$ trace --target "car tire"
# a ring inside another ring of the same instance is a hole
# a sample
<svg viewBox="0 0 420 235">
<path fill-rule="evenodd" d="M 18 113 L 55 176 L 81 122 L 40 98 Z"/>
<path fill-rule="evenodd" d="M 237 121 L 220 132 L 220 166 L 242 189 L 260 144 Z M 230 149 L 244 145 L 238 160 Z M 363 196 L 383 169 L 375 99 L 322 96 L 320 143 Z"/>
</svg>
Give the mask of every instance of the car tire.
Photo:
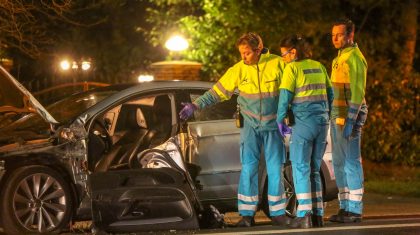
<svg viewBox="0 0 420 235">
<path fill-rule="evenodd" d="M 283 181 L 286 198 L 286 214 L 292 217 L 295 217 L 297 209 L 297 203 L 295 191 L 293 182 L 293 178 L 292 169 L 290 164 L 286 164 L 284 167 L 283 174 Z M 268 183 L 267 179 L 264 187 L 261 208 L 266 216 L 270 218 L 270 215 L 268 201 L 267 196 L 268 192 L 268 188 L 267 181 Z"/>
<path fill-rule="evenodd" d="M 72 213 L 73 204 L 70 187 L 63 177 L 54 170 L 45 166 L 36 165 L 32 166 L 27 166 L 19 168 L 12 173 L 5 184 L 4 192 L 1 198 L 1 206 L 3 227 L 6 234 L 43 233 L 58 233 L 64 228 L 68 226 Z"/>
<path fill-rule="evenodd" d="M 290 164 L 287 165 L 285 165 L 283 175 L 284 180 L 283 178 L 285 192 L 286 198 L 286 214 L 292 217 L 296 216 L 297 209 L 297 205 L 298 207 L 295 189 L 293 181 L 293 177 L 292 168 Z"/>
</svg>

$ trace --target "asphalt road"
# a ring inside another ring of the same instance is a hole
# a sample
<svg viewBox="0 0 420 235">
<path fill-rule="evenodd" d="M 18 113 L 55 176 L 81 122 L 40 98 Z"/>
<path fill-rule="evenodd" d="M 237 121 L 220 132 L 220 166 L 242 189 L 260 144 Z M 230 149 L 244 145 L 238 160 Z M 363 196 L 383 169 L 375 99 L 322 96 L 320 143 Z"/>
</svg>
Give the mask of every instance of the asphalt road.
<svg viewBox="0 0 420 235">
<path fill-rule="evenodd" d="M 237 213 L 233 212 L 225 214 L 225 220 L 229 227 L 223 229 L 211 230 L 187 231 L 173 231 L 157 232 L 153 231 L 145 233 L 130 233 L 130 235 L 139 234 L 167 234 L 171 235 L 180 234 L 222 234 L 226 235 L 231 234 L 245 235 L 252 234 L 325 234 L 335 234 L 339 235 L 348 234 L 366 235 L 387 234 L 399 234 L 403 235 L 414 234 L 420 235 L 420 198 L 415 198 L 391 196 L 370 193 L 366 193 L 364 199 L 364 219 L 362 223 L 356 224 L 339 224 L 326 221 L 324 228 L 300 229 L 291 229 L 271 226 L 270 219 L 265 216 L 263 212 L 258 212 L 256 216 L 256 226 L 252 228 L 237 228 L 233 227 L 240 218 Z M 90 234 L 90 221 L 85 222 L 78 222 L 73 228 L 73 232 L 61 233 L 66 235 L 83 234 Z M 334 201 L 327 203 L 325 210 L 325 219 L 327 218 L 338 210 L 338 203 L 335 199 Z M 0 229 L 0 235 L 2 230 Z"/>
<path fill-rule="evenodd" d="M 202 230 L 193 234 L 209 234 L 214 235 L 218 234 L 223 235 L 240 235 L 263 234 L 300 234 L 323 235 L 344 235 L 342 234 L 351 235 L 351 234 L 358 235 L 397 235 L 420 234 L 420 217 L 416 218 L 405 218 L 383 219 L 371 219 L 365 220 L 361 223 L 353 224 L 342 224 L 327 222 L 323 228 L 299 229 L 292 229 L 270 226 L 272 225 L 262 225 L 251 228 L 232 228 L 213 230 Z M 176 234 L 183 234 L 181 233 L 173 233 Z"/>
<path fill-rule="evenodd" d="M 345 224 L 326 222 L 324 227 L 320 228 L 302 229 L 292 229 L 285 227 L 272 226 L 266 223 L 250 228 L 242 228 L 230 227 L 221 229 L 185 231 L 172 231 L 133 233 L 119 235 L 179 235 L 184 234 L 188 235 L 192 234 L 203 235 L 207 234 L 210 235 L 247 235 L 262 234 L 266 235 L 277 234 L 288 234 L 333 235 L 415 235 L 420 235 L 420 216 L 413 218 L 389 218 L 381 219 L 377 218 L 373 219 L 365 219 L 362 223 Z M 87 234 L 91 234 L 87 230 L 71 233 L 64 233 L 64 235 Z"/>
<path fill-rule="evenodd" d="M 362 223 L 356 224 L 339 224 L 326 221 L 324 228 L 300 229 L 291 229 L 271 226 L 271 221 L 261 211 L 256 214 L 256 226 L 252 228 L 237 228 L 233 227 L 240 218 L 236 212 L 226 213 L 225 220 L 229 227 L 224 229 L 191 231 L 173 231 L 157 232 L 135 233 L 130 233 L 130 235 L 139 234 L 177 235 L 180 234 L 207 234 L 236 235 L 267 234 L 290 234 L 343 235 L 366 235 L 377 235 L 381 234 L 390 235 L 409 235 L 413 234 L 420 235 L 420 198 L 415 198 L 377 194 L 367 192 L 364 197 L 364 219 Z M 331 215 L 336 213 L 338 209 L 338 200 L 326 203 L 325 212 L 325 220 Z M 87 227 L 86 225 L 81 227 Z"/>
</svg>

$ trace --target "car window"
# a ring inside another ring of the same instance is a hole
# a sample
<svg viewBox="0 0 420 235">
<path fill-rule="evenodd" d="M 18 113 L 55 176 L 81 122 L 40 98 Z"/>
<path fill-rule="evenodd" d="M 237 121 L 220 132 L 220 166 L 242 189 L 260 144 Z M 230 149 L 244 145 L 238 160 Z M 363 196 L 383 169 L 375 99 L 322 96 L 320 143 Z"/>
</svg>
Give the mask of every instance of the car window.
<svg viewBox="0 0 420 235">
<path fill-rule="evenodd" d="M 168 133 L 173 123 L 172 118 L 172 100 L 175 95 L 171 94 L 160 93 L 158 94 L 148 95 L 134 98 L 119 105 L 106 112 L 103 116 L 109 132 L 112 136 L 115 132 L 116 135 L 138 128 L 151 129 Z"/>
<path fill-rule="evenodd" d="M 218 120 L 233 119 L 236 110 L 237 102 L 237 96 L 235 93 L 229 100 L 221 102 L 216 104 L 194 112 L 194 115 L 195 121 L 205 121 Z M 200 95 L 201 94 L 191 94 L 191 100 L 193 101 L 197 99 Z"/>
<path fill-rule="evenodd" d="M 67 122 L 75 118 L 82 113 L 92 106 L 99 102 L 105 98 L 115 93 L 115 91 L 109 91 L 105 92 L 93 92 L 89 94 L 85 94 L 83 93 L 79 96 L 73 96 L 67 99 L 64 99 L 47 107 L 47 109 L 51 114 L 55 118 L 61 123 Z"/>
<path fill-rule="evenodd" d="M 109 133 L 118 132 L 122 132 L 132 130 L 136 128 L 142 128 L 147 129 L 152 126 L 154 122 L 155 116 L 153 112 L 153 107 L 155 96 L 147 96 L 126 102 L 119 106 L 119 110 L 115 113 L 115 117 L 111 120 L 115 124 L 114 128 Z M 110 110 L 106 116 L 108 117 L 113 110 Z"/>
</svg>

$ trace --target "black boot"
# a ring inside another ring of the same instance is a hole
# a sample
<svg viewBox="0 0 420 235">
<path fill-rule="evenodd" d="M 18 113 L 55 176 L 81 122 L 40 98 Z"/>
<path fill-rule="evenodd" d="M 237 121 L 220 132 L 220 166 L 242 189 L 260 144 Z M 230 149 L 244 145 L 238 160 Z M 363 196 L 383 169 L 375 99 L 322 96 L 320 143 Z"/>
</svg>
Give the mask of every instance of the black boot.
<svg viewBox="0 0 420 235">
<path fill-rule="evenodd" d="M 272 217 L 272 225 L 275 226 L 285 226 L 290 224 L 291 220 L 291 218 L 286 215 L 278 215 L 280 216 L 276 216 Z"/>
<path fill-rule="evenodd" d="M 339 209 L 338 213 L 334 215 L 332 215 L 329 219 L 330 222 L 338 222 L 343 223 L 343 216 L 347 215 L 348 211 L 347 213 L 344 209 Z"/>
<path fill-rule="evenodd" d="M 345 223 L 358 223 L 362 221 L 362 215 L 360 214 L 349 212 L 347 212 L 342 218 L 342 222 Z"/>
<path fill-rule="evenodd" d="M 323 216 L 314 215 L 313 213 L 312 218 L 312 223 L 313 227 L 323 227 L 324 225 Z"/>
<path fill-rule="evenodd" d="M 255 221 L 253 216 L 243 216 L 241 220 L 235 225 L 238 227 L 251 227 L 255 225 Z"/>
<path fill-rule="evenodd" d="M 304 217 L 295 217 L 291 222 L 290 227 L 295 228 L 312 228 L 313 226 L 312 222 L 311 213 L 309 212 L 307 212 Z"/>
</svg>

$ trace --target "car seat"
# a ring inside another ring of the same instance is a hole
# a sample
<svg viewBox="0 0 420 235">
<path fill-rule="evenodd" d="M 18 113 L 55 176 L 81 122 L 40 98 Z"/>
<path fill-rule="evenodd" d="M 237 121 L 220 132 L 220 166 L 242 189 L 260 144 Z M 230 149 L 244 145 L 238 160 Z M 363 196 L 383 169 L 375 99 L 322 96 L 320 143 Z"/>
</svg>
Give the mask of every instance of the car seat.
<svg viewBox="0 0 420 235">
<path fill-rule="evenodd" d="M 155 98 L 153 106 L 153 125 L 152 129 L 156 130 L 156 134 L 152 140 L 151 146 L 156 146 L 163 143 L 171 136 L 172 126 L 172 116 L 171 101 L 167 95 L 160 95 Z"/>
<path fill-rule="evenodd" d="M 118 118 L 115 131 L 124 132 L 123 136 L 115 143 L 113 145 L 108 153 L 103 156 L 98 162 L 95 167 L 95 171 L 106 171 L 109 169 L 118 169 L 128 167 L 128 161 L 132 155 L 134 155 L 140 151 L 149 147 L 151 140 L 155 134 L 155 131 L 151 131 L 147 128 L 147 124 L 144 116 L 140 108 L 136 105 L 123 105 Z"/>
</svg>

